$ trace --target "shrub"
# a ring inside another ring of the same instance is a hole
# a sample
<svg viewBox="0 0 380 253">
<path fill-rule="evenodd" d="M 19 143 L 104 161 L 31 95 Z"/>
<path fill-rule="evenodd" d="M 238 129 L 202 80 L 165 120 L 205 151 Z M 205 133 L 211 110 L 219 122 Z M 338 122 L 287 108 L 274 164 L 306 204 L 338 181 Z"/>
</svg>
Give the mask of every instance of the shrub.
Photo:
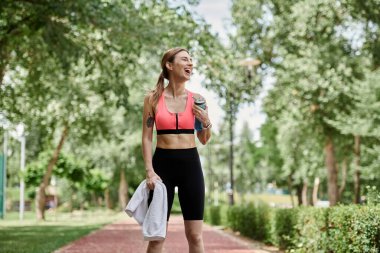
<svg viewBox="0 0 380 253">
<path fill-rule="evenodd" d="M 235 231 L 239 231 L 242 234 L 253 238 L 254 230 L 256 227 L 255 209 L 252 203 L 248 205 L 244 206 L 234 206 L 229 208 L 228 210 L 227 217 L 229 226 Z"/>
<path fill-rule="evenodd" d="M 227 212 L 228 224 L 234 230 L 248 237 L 266 242 L 273 242 L 281 248 L 287 250 L 287 252 L 308 253 L 318 253 L 327 252 L 342 253 L 349 252 L 358 253 L 366 252 L 371 253 L 380 252 L 380 205 L 374 205 L 362 206 L 358 205 L 344 206 L 340 206 L 329 208 L 301 207 L 289 209 L 271 209 L 267 205 L 259 204 L 255 205 L 251 204 L 250 205 L 229 207 Z"/>
<path fill-rule="evenodd" d="M 241 234 L 257 240 L 261 240 L 267 242 L 271 242 L 272 240 L 271 232 L 272 226 L 271 220 L 272 216 L 272 212 L 269 206 L 263 203 L 259 203 L 255 205 L 253 203 L 243 206 L 233 206 L 228 209 L 227 217 L 229 226 L 234 230 L 240 232 Z"/>
<path fill-rule="evenodd" d="M 352 205 L 350 206 L 344 206 L 331 208 L 329 216 L 329 241 L 328 239 L 329 250 L 336 252 L 380 252 L 380 206 L 358 206 Z"/>
<path fill-rule="evenodd" d="M 380 204 L 380 193 L 377 189 L 376 186 L 366 186 L 366 191 L 367 191 L 366 195 L 366 199 L 369 205 L 375 205 Z"/>
<path fill-rule="evenodd" d="M 295 226 L 296 233 L 294 238 L 292 242 L 292 252 L 308 253 L 313 252 L 329 252 L 326 250 L 328 241 L 327 238 L 327 228 L 328 208 L 303 207 L 299 207 L 297 211 L 298 212 L 297 219 L 297 223 Z"/>
<path fill-rule="evenodd" d="M 285 249 L 293 247 L 293 242 L 295 238 L 296 234 L 296 229 L 295 227 L 297 223 L 298 217 L 298 209 L 294 208 L 287 209 L 277 209 L 275 213 L 274 238 L 275 244 L 277 244 L 281 249 Z"/>
<path fill-rule="evenodd" d="M 228 220 L 227 215 L 229 206 L 225 204 L 224 205 L 220 205 L 221 222 L 221 225 L 228 227 Z"/>
<path fill-rule="evenodd" d="M 208 212 L 209 208 L 207 205 L 204 210 L 204 214 L 203 218 L 204 222 L 209 223 L 210 223 L 209 210 Z"/>
<path fill-rule="evenodd" d="M 271 208 L 266 203 L 260 202 L 256 204 L 256 227 L 254 231 L 254 239 L 266 242 L 267 243 L 272 242 L 272 233 L 273 213 Z"/>
<path fill-rule="evenodd" d="M 253 204 L 249 204 L 245 206 L 244 206 L 241 211 L 240 221 L 239 223 L 241 228 L 240 231 L 243 235 L 253 238 L 255 238 L 257 226 L 257 211 L 254 206 Z"/>
<path fill-rule="evenodd" d="M 212 225 L 221 225 L 221 206 L 213 206 L 215 205 L 211 206 L 208 209 L 209 220 Z"/>
<path fill-rule="evenodd" d="M 227 219 L 228 225 L 232 230 L 237 231 L 239 230 L 239 213 L 241 209 L 241 207 L 237 206 L 231 206 L 233 207 L 229 207 L 227 211 Z"/>
</svg>

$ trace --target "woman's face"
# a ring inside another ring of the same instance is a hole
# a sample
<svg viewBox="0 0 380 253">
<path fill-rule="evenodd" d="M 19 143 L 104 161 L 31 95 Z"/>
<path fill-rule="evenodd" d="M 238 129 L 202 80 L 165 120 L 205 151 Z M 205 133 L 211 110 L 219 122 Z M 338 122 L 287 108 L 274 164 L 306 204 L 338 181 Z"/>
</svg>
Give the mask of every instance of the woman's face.
<svg viewBox="0 0 380 253">
<path fill-rule="evenodd" d="M 177 77 L 182 78 L 186 80 L 189 80 L 191 76 L 193 68 L 192 58 L 190 56 L 186 51 L 182 51 L 178 53 L 175 56 L 173 63 L 169 63 L 168 69 L 170 73 L 170 75 L 173 75 L 173 77 Z"/>
</svg>

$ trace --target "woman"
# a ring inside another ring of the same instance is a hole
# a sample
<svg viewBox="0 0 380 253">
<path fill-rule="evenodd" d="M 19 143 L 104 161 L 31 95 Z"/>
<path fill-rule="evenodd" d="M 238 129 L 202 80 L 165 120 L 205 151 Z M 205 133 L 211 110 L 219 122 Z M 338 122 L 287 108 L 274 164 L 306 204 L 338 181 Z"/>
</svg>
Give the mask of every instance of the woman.
<svg viewBox="0 0 380 253">
<path fill-rule="evenodd" d="M 164 53 L 161 63 L 162 71 L 157 82 L 155 90 L 146 95 L 144 100 L 142 146 L 146 172 L 146 178 L 149 189 L 154 190 L 155 180 L 162 180 L 167 189 L 168 201 L 168 209 L 167 220 L 169 220 L 170 212 L 173 203 L 174 193 L 174 188 L 178 186 L 178 194 L 184 221 L 186 237 L 189 245 L 189 252 L 196 253 L 204 253 L 202 234 L 205 189 L 202 170 L 196 146 L 194 131 L 194 125 L 195 117 L 202 122 L 203 129 L 197 132 L 197 137 L 203 145 L 207 143 L 211 135 L 211 123 L 208 116 L 207 106 L 205 110 L 193 104 L 195 98 L 204 98 L 198 94 L 185 90 L 185 84 L 190 78 L 193 68 L 192 59 L 186 49 L 180 48 L 173 48 Z M 147 249 L 148 253 L 162 252 L 164 241 L 150 241 Z M 156 150 L 152 157 L 152 141 L 154 124 L 156 125 L 157 139 Z M 164 78 L 170 82 L 164 88 Z"/>
</svg>

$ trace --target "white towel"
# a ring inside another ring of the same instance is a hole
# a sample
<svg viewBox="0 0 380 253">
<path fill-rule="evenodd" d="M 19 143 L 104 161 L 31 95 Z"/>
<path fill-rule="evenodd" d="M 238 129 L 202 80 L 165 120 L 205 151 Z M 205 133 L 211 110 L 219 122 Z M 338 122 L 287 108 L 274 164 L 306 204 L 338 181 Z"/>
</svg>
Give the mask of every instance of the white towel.
<svg viewBox="0 0 380 253">
<path fill-rule="evenodd" d="M 167 193 L 165 185 L 160 181 L 155 181 L 155 187 L 153 197 L 148 209 L 148 204 L 149 190 L 146 184 L 146 180 L 144 180 L 139 186 L 130 200 L 125 210 L 128 215 L 135 218 L 138 223 L 142 225 L 142 229 L 144 240 L 149 241 L 162 240 L 166 238 L 167 215 L 168 206 L 167 201 Z"/>
<path fill-rule="evenodd" d="M 144 221 L 146 214 L 148 210 L 148 202 L 149 190 L 146 184 L 146 180 L 145 180 L 140 183 L 140 184 L 125 208 L 125 212 L 131 217 L 132 217 L 137 221 L 139 225 L 142 225 Z"/>
</svg>

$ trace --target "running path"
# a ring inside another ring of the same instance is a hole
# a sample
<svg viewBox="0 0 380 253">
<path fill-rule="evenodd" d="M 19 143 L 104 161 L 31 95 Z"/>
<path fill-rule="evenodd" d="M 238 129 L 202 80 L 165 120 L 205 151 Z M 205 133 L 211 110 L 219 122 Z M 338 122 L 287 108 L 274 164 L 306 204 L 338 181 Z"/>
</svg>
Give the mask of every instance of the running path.
<svg viewBox="0 0 380 253">
<path fill-rule="evenodd" d="M 148 242 L 142 241 L 142 234 L 140 226 L 131 218 L 127 217 L 126 219 L 107 225 L 101 229 L 91 233 L 54 252 L 56 253 L 145 253 Z M 272 253 L 277 252 L 276 249 L 269 249 L 265 250 L 259 245 L 224 232 L 205 224 L 203 231 L 204 244 L 206 253 Z M 185 236 L 182 216 L 171 216 L 169 223 L 169 230 L 165 241 L 164 248 L 164 253 L 184 253 L 188 252 L 188 244 Z"/>
</svg>

